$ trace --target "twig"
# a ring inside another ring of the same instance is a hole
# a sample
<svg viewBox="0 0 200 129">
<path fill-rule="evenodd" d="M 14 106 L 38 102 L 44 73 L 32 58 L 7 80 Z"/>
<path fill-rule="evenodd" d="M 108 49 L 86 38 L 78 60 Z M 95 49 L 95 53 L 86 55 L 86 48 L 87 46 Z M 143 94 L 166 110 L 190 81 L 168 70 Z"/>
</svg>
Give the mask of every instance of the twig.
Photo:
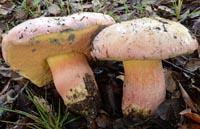
<svg viewBox="0 0 200 129">
<path fill-rule="evenodd" d="M 179 70 L 184 72 L 190 75 L 195 76 L 195 74 L 188 70 L 180 67 L 166 60 L 163 60 L 163 62 L 164 62 Z"/>
</svg>

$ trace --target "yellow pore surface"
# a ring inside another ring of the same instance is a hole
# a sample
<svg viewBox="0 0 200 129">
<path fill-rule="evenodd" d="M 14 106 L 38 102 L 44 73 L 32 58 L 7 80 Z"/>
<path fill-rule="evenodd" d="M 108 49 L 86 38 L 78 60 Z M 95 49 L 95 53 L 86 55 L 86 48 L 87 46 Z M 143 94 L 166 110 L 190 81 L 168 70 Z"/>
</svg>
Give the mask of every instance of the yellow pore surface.
<svg viewBox="0 0 200 129">
<path fill-rule="evenodd" d="M 40 87 L 43 86 L 48 83 L 52 80 L 52 76 L 50 70 L 50 69 L 46 61 L 47 58 L 53 56 L 59 55 L 71 52 L 79 52 L 84 54 L 90 57 L 90 44 L 93 38 L 102 28 L 103 27 L 99 25 L 95 25 L 81 30 L 76 30 L 74 31 L 68 30 L 56 33 L 54 33 L 46 35 L 42 35 L 35 38 L 30 41 L 22 43 L 9 43 L 8 47 L 7 48 L 7 62 L 11 67 L 13 70 L 17 71 L 21 75 L 29 79 L 35 84 Z"/>
</svg>

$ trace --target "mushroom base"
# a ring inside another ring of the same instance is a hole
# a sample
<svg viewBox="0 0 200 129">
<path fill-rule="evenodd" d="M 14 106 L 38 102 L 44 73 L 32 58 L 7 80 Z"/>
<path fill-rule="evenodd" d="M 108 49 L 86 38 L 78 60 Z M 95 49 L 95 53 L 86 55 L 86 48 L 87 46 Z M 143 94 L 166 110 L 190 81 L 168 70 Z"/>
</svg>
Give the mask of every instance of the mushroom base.
<svg viewBox="0 0 200 129">
<path fill-rule="evenodd" d="M 88 123 L 88 126 L 90 126 L 90 123 L 91 125 L 93 119 L 95 119 L 99 109 L 100 109 L 101 103 L 100 95 L 97 88 L 95 87 L 96 83 L 92 76 L 87 74 L 86 73 L 84 80 L 88 94 L 85 100 L 72 104 L 68 105 L 68 109 L 73 112 L 83 115 L 86 119 Z"/>
<path fill-rule="evenodd" d="M 88 119 L 92 119 L 97 113 L 98 107 L 100 102 L 100 98 L 94 76 L 92 71 L 90 67 L 87 62 L 87 60 L 84 54 L 76 53 L 71 53 L 67 54 L 51 57 L 47 59 L 47 61 L 50 67 L 53 77 L 54 83 L 58 92 L 61 96 L 64 101 L 65 105 L 72 111 L 80 114 L 84 116 Z"/>
<path fill-rule="evenodd" d="M 124 66 L 125 76 L 124 80 L 123 93 L 123 98 L 122 109 L 125 116 L 133 116 L 138 115 L 145 118 L 155 112 L 160 103 L 164 101 L 166 93 L 166 90 L 164 76 L 161 60 L 134 60 L 130 61 L 125 61 L 123 62 Z"/>
</svg>

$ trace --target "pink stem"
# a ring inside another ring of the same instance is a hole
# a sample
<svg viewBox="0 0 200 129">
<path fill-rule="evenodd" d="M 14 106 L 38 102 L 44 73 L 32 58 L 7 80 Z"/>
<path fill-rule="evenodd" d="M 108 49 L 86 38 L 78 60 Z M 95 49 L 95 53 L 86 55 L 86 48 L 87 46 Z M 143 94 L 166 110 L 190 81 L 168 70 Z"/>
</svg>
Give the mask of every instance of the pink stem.
<svg viewBox="0 0 200 129">
<path fill-rule="evenodd" d="M 132 60 L 130 61 L 125 61 L 123 62 L 124 66 L 125 76 L 124 80 L 123 93 L 123 101 L 122 108 L 124 115 L 140 115 L 145 117 L 155 112 L 160 103 L 164 101 L 166 93 L 166 90 L 164 77 L 161 60 Z"/>
</svg>

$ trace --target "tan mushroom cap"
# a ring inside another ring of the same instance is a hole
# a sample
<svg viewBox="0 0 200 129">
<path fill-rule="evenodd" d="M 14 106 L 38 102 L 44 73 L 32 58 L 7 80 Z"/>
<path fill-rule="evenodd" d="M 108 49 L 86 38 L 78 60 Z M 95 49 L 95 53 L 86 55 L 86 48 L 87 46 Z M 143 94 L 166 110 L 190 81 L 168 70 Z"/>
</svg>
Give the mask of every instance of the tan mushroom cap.
<svg viewBox="0 0 200 129">
<path fill-rule="evenodd" d="M 75 52 L 79 52 L 84 54 L 90 57 L 90 43 L 94 37 L 95 34 L 102 29 L 101 25 L 109 25 L 115 22 L 112 17 L 102 14 L 98 13 L 86 12 L 75 14 L 65 17 L 43 17 L 29 20 L 15 27 L 11 30 L 9 32 L 4 38 L 2 42 L 2 48 L 3 56 L 5 60 L 12 69 L 19 72 L 19 74 L 29 79 L 38 86 L 43 86 L 50 82 L 52 79 L 51 71 L 46 61 L 48 57 L 75 51 Z"/>
<path fill-rule="evenodd" d="M 146 18 L 136 19 L 120 23 L 114 24 L 102 30 L 95 38 L 93 42 L 93 48 L 91 53 L 93 57 L 100 59 L 115 60 L 121 61 L 125 60 L 134 59 L 163 59 L 177 56 L 178 55 L 190 53 L 197 49 L 198 45 L 197 40 L 192 37 L 188 29 L 179 23 L 161 18 L 157 17 L 155 18 Z"/>
</svg>

